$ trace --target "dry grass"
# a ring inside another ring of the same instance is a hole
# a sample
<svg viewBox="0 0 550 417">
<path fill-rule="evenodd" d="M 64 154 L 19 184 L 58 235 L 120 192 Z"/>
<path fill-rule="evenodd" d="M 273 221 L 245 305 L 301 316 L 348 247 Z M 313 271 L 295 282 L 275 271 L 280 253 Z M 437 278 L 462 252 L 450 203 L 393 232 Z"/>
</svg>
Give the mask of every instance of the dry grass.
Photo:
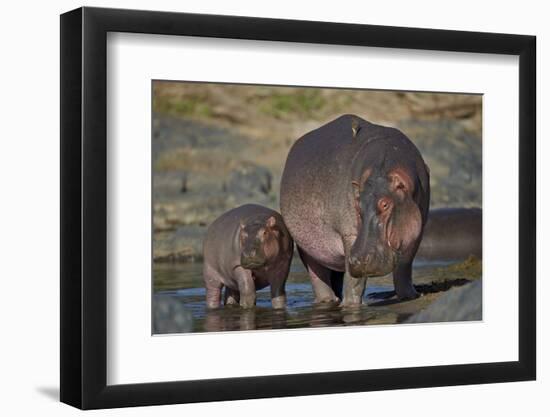
<svg viewBox="0 0 550 417">
<path fill-rule="evenodd" d="M 408 119 L 425 120 L 437 120 L 443 118 L 459 120 L 467 130 L 481 137 L 481 115 L 482 99 L 480 95 L 359 90 L 320 88 L 306 88 L 200 83 L 170 82 L 158 81 L 154 83 L 153 96 L 154 110 L 161 113 L 205 121 L 222 126 L 235 128 L 249 137 L 291 140 L 308 130 L 309 126 L 328 121 L 344 113 L 353 113 L 372 121 L 388 125 L 394 125 L 399 121 Z"/>
</svg>

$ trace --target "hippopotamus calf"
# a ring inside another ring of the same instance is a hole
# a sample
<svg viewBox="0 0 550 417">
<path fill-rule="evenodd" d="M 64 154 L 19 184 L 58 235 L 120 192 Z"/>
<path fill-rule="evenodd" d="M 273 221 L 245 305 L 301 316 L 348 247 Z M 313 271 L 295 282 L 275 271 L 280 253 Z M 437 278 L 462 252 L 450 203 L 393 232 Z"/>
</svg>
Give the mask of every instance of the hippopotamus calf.
<svg viewBox="0 0 550 417">
<path fill-rule="evenodd" d="M 428 214 L 430 195 L 429 170 L 415 145 L 399 130 L 374 124 L 353 115 L 344 115 L 321 127 L 308 133 L 294 143 L 288 155 L 281 181 L 280 199 L 281 213 L 311 278 L 316 302 L 342 301 L 342 305 L 361 305 L 367 277 L 382 276 L 392 272 L 395 290 L 400 299 L 415 298 L 417 294 L 412 284 L 412 262 L 419 245 Z"/>
<path fill-rule="evenodd" d="M 270 285 L 273 309 L 286 307 L 285 283 L 288 275 L 293 254 L 293 242 L 280 214 L 268 208 L 253 204 L 247 204 L 228 211 L 215 220 L 208 229 L 203 245 L 203 253 L 204 257 L 203 274 L 206 290 L 206 302 L 208 308 L 217 308 L 220 304 L 222 286 L 225 287 L 224 304 L 239 304 L 243 307 L 254 307 L 256 299 L 256 291 Z"/>
</svg>

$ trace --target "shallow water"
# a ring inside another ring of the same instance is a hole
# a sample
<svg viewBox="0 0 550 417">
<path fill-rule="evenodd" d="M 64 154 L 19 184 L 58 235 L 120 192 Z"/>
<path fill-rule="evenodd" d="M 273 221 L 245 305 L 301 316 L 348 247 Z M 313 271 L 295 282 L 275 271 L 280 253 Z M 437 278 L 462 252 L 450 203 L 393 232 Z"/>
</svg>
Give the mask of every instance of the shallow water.
<svg viewBox="0 0 550 417">
<path fill-rule="evenodd" d="M 287 310 L 272 310 L 269 287 L 257 292 L 257 304 L 255 308 L 246 310 L 236 306 L 227 306 L 214 311 L 205 309 L 205 291 L 202 280 L 202 263 L 156 264 L 154 270 L 154 296 L 153 301 L 154 333 L 170 333 L 273 329 L 284 329 L 310 327 L 339 326 L 362 324 L 383 324 L 400 322 L 407 317 L 401 317 L 390 305 L 385 307 L 379 300 L 394 289 L 391 277 L 379 278 L 368 283 L 363 306 L 343 309 L 333 305 L 317 305 L 313 303 L 314 298 L 310 282 L 304 267 L 298 262 L 293 262 L 286 286 L 287 300 Z M 414 267 L 416 274 L 420 271 L 430 271 L 449 262 L 417 262 Z M 169 301 L 170 306 L 166 307 L 165 300 Z M 369 304 L 378 306 L 369 309 Z"/>
</svg>

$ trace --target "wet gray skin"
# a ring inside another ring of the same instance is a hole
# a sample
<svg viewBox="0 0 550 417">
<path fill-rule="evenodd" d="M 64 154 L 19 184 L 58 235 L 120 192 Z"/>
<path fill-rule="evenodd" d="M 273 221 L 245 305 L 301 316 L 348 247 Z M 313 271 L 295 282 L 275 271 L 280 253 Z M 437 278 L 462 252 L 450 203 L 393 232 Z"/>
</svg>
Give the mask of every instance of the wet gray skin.
<svg viewBox="0 0 550 417">
<path fill-rule="evenodd" d="M 224 305 L 238 304 L 246 308 L 254 307 L 256 300 L 256 291 L 269 286 L 271 290 L 272 307 L 278 309 L 286 307 L 285 283 L 288 275 L 293 253 L 293 242 L 280 214 L 273 210 L 259 205 L 247 204 L 228 211 L 223 214 L 210 225 L 203 244 L 204 263 L 203 268 L 203 277 L 206 289 L 206 302 L 208 308 L 219 308 L 222 291 L 224 287 Z"/>
<path fill-rule="evenodd" d="M 367 277 L 384 276 L 392 271 L 395 290 L 400 299 L 416 298 L 417 294 L 412 284 L 412 263 L 422 237 L 422 232 L 428 216 L 430 194 L 429 171 L 416 146 L 399 130 L 372 124 L 354 115 L 345 115 L 305 135 L 294 144 L 289 153 L 282 176 L 280 193 L 281 213 L 310 276 L 317 303 L 338 302 L 345 306 L 362 304 Z"/>
<path fill-rule="evenodd" d="M 422 242 L 415 258 L 430 259 L 442 259 L 446 260 L 465 259 L 471 254 L 480 259 L 482 258 L 482 210 L 479 208 L 442 208 L 440 209 L 430 210 L 429 219 L 424 230 Z"/>
</svg>

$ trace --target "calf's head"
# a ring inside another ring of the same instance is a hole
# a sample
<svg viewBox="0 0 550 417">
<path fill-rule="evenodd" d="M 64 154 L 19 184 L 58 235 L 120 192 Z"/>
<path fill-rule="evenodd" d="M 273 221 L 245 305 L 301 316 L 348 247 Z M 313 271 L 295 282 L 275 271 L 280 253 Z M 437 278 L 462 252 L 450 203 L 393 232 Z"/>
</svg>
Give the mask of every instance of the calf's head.
<svg viewBox="0 0 550 417">
<path fill-rule="evenodd" d="M 357 237 L 351 248 L 348 259 L 348 266 L 351 276 L 356 277 L 382 276 L 392 272 L 397 264 L 402 259 L 412 259 L 416 251 L 422 231 L 422 218 L 421 213 L 414 199 L 416 188 L 415 181 L 408 171 L 400 167 L 396 167 L 387 172 L 376 172 L 371 169 L 364 171 L 359 180 L 352 182 L 355 208 L 357 219 Z"/>
<path fill-rule="evenodd" d="M 281 250 L 281 241 L 283 237 L 276 220 L 274 216 L 270 216 L 267 220 L 258 220 L 240 224 L 239 238 L 241 251 L 241 266 L 247 269 L 256 269 L 264 266 L 272 259 L 276 258 Z"/>
</svg>

